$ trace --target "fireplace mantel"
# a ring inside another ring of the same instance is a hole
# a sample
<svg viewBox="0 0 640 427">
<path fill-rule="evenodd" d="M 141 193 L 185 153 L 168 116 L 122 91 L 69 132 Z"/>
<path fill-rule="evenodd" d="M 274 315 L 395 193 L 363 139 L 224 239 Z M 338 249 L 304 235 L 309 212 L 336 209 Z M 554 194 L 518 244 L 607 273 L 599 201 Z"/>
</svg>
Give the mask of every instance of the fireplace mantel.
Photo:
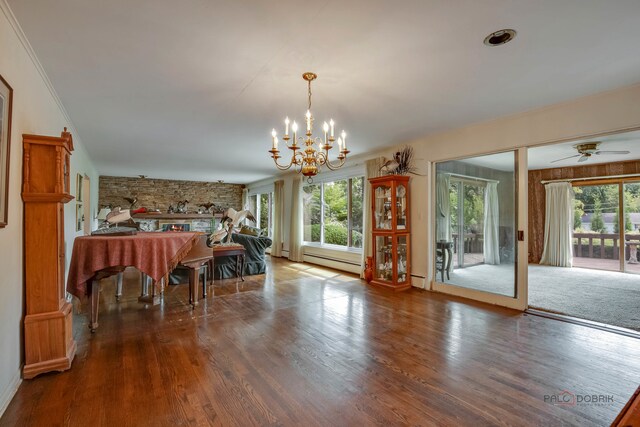
<svg viewBox="0 0 640 427">
<path fill-rule="evenodd" d="M 158 231 L 162 230 L 163 226 L 167 224 L 190 224 L 189 231 L 197 231 L 209 233 L 216 229 L 221 220 L 223 215 L 218 213 L 214 214 L 203 214 L 191 213 L 183 214 L 175 213 L 171 214 L 165 213 L 146 213 L 144 214 L 134 214 L 133 218 L 140 226 L 141 230 L 148 231 Z"/>
<path fill-rule="evenodd" d="M 142 213 L 138 214 L 134 214 L 133 217 L 135 219 L 144 219 L 159 220 L 161 219 L 166 220 L 174 219 L 178 220 L 193 219 L 205 219 L 222 218 L 222 214 L 215 214 L 213 215 L 209 213 L 206 214 L 190 213 L 183 214 L 179 213 L 171 213 L 173 214 L 165 213 Z"/>
</svg>

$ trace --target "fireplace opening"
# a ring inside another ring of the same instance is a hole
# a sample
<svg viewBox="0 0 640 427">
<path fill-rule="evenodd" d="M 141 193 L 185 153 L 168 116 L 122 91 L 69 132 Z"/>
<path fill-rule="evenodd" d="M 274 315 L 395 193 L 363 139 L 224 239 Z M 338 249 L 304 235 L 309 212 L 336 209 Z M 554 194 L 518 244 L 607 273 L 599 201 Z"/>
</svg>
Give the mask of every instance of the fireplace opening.
<svg viewBox="0 0 640 427">
<path fill-rule="evenodd" d="M 162 231 L 165 232 L 169 231 L 169 232 L 173 231 L 178 232 L 185 232 L 190 231 L 190 225 L 192 224 L 184 223 L 171 223 L 167 224 L 163 224 L 162 227 Z"/>
</svg>

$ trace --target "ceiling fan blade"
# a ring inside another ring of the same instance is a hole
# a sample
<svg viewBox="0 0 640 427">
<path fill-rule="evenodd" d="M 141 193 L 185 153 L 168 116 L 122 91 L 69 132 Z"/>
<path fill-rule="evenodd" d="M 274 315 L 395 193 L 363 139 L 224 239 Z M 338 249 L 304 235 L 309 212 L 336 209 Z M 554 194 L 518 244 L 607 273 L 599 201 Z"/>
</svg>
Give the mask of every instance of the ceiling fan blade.
<svg viewBox="0 0 640 427">
<path fill-rule="evenodd" d="M 578 162 L 584 162 L 588 160 L 589 158 L 589 156 L 583 155 L 578 159 Z"/>
<path fill-rule="evenodd" d="M 552 161 L 549 163 L 554 163 L 564 160 L 581 156 L 582 155 L 578 154 L 576 155 L 575 155 L 559 159 Z"/>
<path fill-rule="evenodd" d="M 630 154 L 630 151 L 598 151 L 593 154 L 599 155 L 602 154 Z"/>
</svg>

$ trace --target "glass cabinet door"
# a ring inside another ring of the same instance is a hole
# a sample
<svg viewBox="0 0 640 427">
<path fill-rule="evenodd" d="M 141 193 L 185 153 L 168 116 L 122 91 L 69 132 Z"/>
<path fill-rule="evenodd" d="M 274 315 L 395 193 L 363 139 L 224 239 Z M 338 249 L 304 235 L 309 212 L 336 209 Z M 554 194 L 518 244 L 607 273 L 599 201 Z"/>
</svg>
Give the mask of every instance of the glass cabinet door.
<svg viewBox="0 0 640 427">
<path fill-rule="evenodd" d="M 391 186 L 387 185 L 380 185 L 375 187 L 373 192 L 374 198 L 374 228 L 378 230 L 390 230 L 392 227 L 392 199 Z"/>
<path fill-rule="evenodd" d="M 396 188 L 396 230 L 404 230 L 408 228 L 407 219 L 407 190 L 404 184 L 399 184 Z"/>
<path fill-rule="evenodd" d="M 396 250 L 397 256 L 396 262 L 397 276 L 397 282 L 403 283 L 408 281 L 408 258 L 409 260 L 408 251 L 409 244 L 407 235 L 398 235 L 397 238 L 397 246 Z"/>
<path fill-rule="evenodd" d="M 393 280 L 393 241 L 391 236 L 376 236 L 375 239 L 375 279 L 392 282 Z"/>
</svg>

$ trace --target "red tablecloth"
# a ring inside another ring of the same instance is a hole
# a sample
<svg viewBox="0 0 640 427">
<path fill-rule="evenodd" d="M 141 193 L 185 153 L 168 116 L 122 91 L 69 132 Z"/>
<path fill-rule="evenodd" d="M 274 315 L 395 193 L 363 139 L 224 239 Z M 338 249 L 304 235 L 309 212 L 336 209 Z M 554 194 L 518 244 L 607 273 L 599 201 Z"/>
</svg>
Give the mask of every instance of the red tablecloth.
<svg viewBox="0 0 640 427">
<path fill-rule="evenodd" d="M 157 282 L 168 274 L 188 253 L 199 237 L 200 233 L 188 232 L 141 232 L 131 236 L 83 236 L 75 239 L 67 284 L 67 291 L 78 298 L 89 295 L 91 286 L 87 286 L 87 282 L 95 276 L 104 277 L 122 270 L 128 266 L 132 266 L 145 273 Z"/>
</svg>

